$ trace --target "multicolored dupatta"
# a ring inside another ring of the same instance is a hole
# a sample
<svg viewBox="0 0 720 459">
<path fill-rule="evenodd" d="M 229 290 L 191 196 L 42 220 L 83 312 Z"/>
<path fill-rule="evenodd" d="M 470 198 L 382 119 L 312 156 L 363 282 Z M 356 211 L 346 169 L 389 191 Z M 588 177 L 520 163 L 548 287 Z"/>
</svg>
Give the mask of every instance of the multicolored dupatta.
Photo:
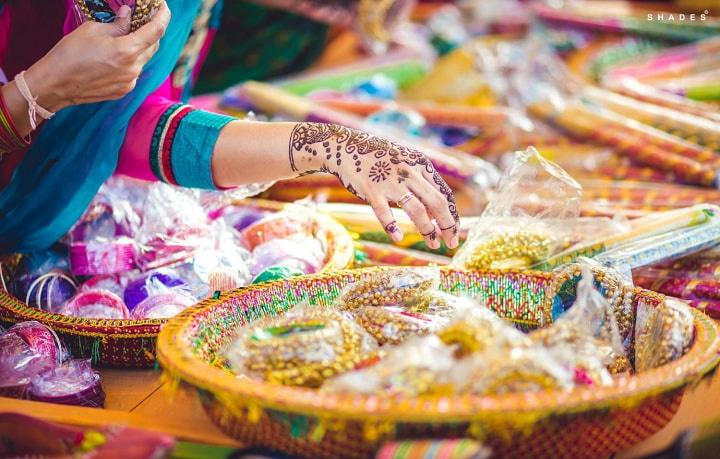
<svg viewBox="0 0 720 459">
<path fill-rule="evenodd" d="M 139 106 L 171 73 L 188 38 L 196 15 L 201 5 L 202 0 L 166 0 L 172 13 L 172 19 L 157 53 L 146 66 L 134 90 L 120 100 L 69 107 L 61 111 L 45 124 L 20 164 L 15 171 L 10 182 L 0 193 L 0 253 L 25 252 L 47 247 L 59 239 L 81 215 L 103 182 L 114 172 L 129 121 Z"/>
</svg>

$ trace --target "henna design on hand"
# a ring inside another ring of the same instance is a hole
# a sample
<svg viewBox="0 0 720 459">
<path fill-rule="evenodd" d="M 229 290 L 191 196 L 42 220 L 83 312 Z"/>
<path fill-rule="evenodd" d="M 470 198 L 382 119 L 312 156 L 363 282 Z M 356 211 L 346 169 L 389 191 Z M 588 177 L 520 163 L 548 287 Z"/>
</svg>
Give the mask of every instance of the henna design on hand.
<svg viewBox="0 0 720 459">
<path fill-rule="evenodd" d="M 391 172 L 390 164 L 384 161 L 378 161 L 370 168 L 369 176 L 373 182 L 378 183 L 381 181 L 385 181 Z"/>
<path fill-rule="evenodd" d="M 386 225 L 384 229 L 388 234 L 392 234 L 398 232 L 398 229 L 396 221 L 392 221 Z"/>
</svg>

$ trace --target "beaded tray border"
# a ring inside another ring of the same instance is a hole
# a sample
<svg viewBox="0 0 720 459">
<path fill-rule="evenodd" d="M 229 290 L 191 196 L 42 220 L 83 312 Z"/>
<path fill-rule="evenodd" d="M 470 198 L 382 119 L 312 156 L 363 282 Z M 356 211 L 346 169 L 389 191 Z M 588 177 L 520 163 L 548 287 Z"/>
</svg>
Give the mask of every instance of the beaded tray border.
<svg viewBox="0 0 720 459">
<path fill-rule="evenodd" d="M 290 297 L 296 292 L 314 293 L 320 283 L 332 283 L 334 288 L 384 268 L 369 268 L 268 283 L 227 292 L 218 299 L 208 300 L 170 320 L 159 334 L 157 359 L 171 379 L 184 382 L 214 396 L 230 413 L 243 413 L 249 420 L 258 419 L 263 409 L 335 421 L 366 421 L 416 423 L 451 423 L 495 419 L 499 422 L 512 422 L 517 419 L 538 419 L 557 414 L 573 414 L 595 409 L 629 409 L 652 397 L 672 392 L 700 379 L 718 363 L 720 344 L 718 329 L 714 322 L 700 311 L 692 310 L 695 322 L 694 343 L 684 356 L 664 366 L 636 375 L 618 378 L 612 386 L 573 389 L 569 391 L 545 391 L 534 393 L 514 393 L 495 396 L 464 395 L 449 397 L 387 397 L 372 395 L 324 393 L 315 390 L 253 381 L 252 385 L 212 363 L 213 355 L 202 356 L 194 350 L 194 344 L 220 339 L 208 332 L 209 327 L 204 321 L 229 301 L 235 308 L 235 313 L 251 320 L 274 311 L 271 305 L 260 302 L 262 297 L 275 299 L 283 295 Z M 473 276 L 493 278 L 509 277 L 515 280 L 536 283 L 547 292 L 556 287 L 550 273 L 509 271 L 466 272 L 441 267 L 445 288 Z M 639 288 L 634 290 L 635 301 L 647 301 L 656 305 L 665 300 L 664 296 Z M 550 304 L 546 300 L 540 308 L 549 313 Z"/>
<path fill-rule="evenodd" d="M 29 306 L 0 288 L 0 322 L 10 325 L 23 321 L 36 320 L 50 327 L 58 333 L 74 356 L 80 358 L 91 358 L 95 364 L 124 367 L 152 367 L 155 363 L 155 350 L 157 336 L 166 320 L 160 319 L 135 320 L 129 319 L 88 319 L 71 317 L 47 312 Z M 318 223 L 318 227 L 325 232 L 330 245 L 329 256 L 321 272 L 342 270 L 351 266 L 354 258 L 354 247 L 352 238 L 342 225 L 331 217 L 320 214 L 313 214 L 312 218 Z M 247 199 L 237 203 L 265 210 L 278 211 L 283 209 L 285 205 L 268 201 Z"/>
</svg>

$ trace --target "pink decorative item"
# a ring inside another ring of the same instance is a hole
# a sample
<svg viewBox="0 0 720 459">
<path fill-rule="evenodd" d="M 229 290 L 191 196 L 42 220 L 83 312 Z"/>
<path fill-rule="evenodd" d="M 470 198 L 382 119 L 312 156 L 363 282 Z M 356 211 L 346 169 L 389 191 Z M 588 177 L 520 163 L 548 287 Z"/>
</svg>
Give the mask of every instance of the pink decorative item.
<svg viewBox="0 0 720 459">
<path fill-rule="evenodd" d="M 135 244 L 130 238 L 122 237 L 110 242 L 75 242 L 70 245 L 70 262 L 72 272 L 77 275 L 97 275 L 121 273 L 131 270 L 135 268 L 135 259 L 136 249 Z"/>
<path fill-rule="evenodd" d="M 62 314 L 76 317 L 106 319 L 128 319 L 130 316 L 128 308 L 120 297 L 108 291 L 98 290 L 93 291 L 88 291 L 79 293 L 68 302 L 62 312 Z"/>
</svg>

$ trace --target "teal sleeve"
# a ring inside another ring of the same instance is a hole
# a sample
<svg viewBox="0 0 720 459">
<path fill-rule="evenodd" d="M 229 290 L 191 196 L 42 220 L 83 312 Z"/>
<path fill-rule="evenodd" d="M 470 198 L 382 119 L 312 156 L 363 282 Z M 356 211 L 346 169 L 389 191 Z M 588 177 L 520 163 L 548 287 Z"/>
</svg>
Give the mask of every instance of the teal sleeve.
<svg viewBox="0 0 720 459">
<path fill-rule="evenodd" d="M 215 145 L 221 131 L 227 124 L 236 119 L 232 117 L 199 110 L 192 110 L 181 120 L 172 143 L 172 155 L 171 168 L 177 184 L 185 187 L 209 189 L 215 189 L 216 187 L 212 176 L 211 161 Z"/>
</svg>

